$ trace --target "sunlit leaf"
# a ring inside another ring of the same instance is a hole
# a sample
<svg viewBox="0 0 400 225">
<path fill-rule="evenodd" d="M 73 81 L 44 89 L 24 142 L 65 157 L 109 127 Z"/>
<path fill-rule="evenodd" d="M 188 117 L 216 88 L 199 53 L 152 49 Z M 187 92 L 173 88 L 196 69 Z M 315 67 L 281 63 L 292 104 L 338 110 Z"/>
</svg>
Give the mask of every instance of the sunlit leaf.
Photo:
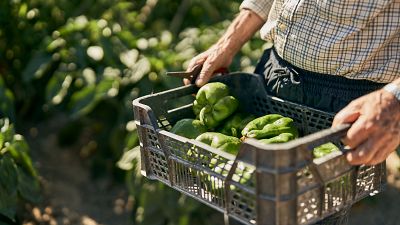
<svg viewBox="0 0 400 225">
<path fill-rule="evenodd" d="M 69 87 L 70 88 L 72 81 L 72 76 L 65 73 L 59 72 L 55 72 L 57 73 L 54 73 L 50 80 L 47 84 L 46 89 L 46 101 L 49 103 L 56 105 L 62 102 L 64 98 L 68 92 Z"/>
<path fill-rule="evenodd" d="M 61 38 L 58 38 L 54 40 L 48 45 L 46 50 L 49 52 L 52 52 L 59 48 L 60 48 L 64 46 L 65 46 L 66 42 L 65 40 Z"/>
<path fill-rule="evenodd" d="M 10 152 L 15 151 L 19 152 L 18 153 L 18 158 L 16 158 L 17 162 L 23 166 L 31 175 L 32 176 L 37 176 L 37 172 L 33 166 L 32 161 L 29 155 L 29 147 L 23 136 L 19 135 L 15 135 L 14 139 L 10 146 L 9 145 Z"/>
<path fill-rule="evenodd" d="M 79 16 L 75 18 L 75 19 L 68 23 L 60 29 L 59 30 L 60 35 L 63 36 L 70 34 L 70 33 L 83 30 L 87 25 L 88 23 L 86 16 Z"/>
<path fill-rule="evenodd" d="M 101 99 L 108 96 L 113 97 L 117 95 L 119 90 L 119 84 L 117 80 L 107 79 L 103 79 L 97 84 L 96 89 L 96 99 L 100 100 Z"/>
<path fill-rule="evenodd" d="M 0 150 L 3 148 L 5 140 L 4 136 L 0 131 Z M 0 153 L 1 155 L 1 151 Z"/>
<path fill-rule="evenodd" d="M 142 79 L 147 73 L 149 73 L 151 68 L 149 60 L 147 58 L 143 57 L 129 70 L 128 71 L 126 75 L 129 77 L 131 83 L 135 83 Z"/>
<path fill-rule="evenodd" d="M 134 66 L 137 60 L 139 55 L 139 51 L 135 49 L 131 49 L 131 50 L 123 52 L 120 55 L 120 60 L 126 67 L 131 68 Z"/>
<path fill-rule="evenodd" d="M 117 162 L 117 166 L 121 169 L 125 170 L 129 170 L 133 169 L 135 165 L 139 165 L 141 164 L 137 162 L 140 162 L 140 147 L 138 146 L 134 148 L 125 152 L 124 153 L 120 160 Z"/>
<path fill-rule="evenodd" d="M 132 34 L 133 33 L 125 30 L 124 30 L 122 31 L 117 34 L 116 34 L 123 42 L 127 44 L 129 48 L 135 48 L 136 46 L 136 42 L 137 38 Z"/>
<path fill-rule="evenodd" d="M 87 49 L 87 53 L 89 57 L 96 61 L 98 61 L 102 60 L 104 56 L 104 52 L 102 47 L 100 46 L 91 46 Z"/>
<path fill-rule="evenodd" d="M 5 119 L 0 119 L 0 131 L 4 137 L 4 142 L 11 142 L 13 140 L 15 133 L 14 129 L 14 125 L 9 122 L 11 121 L 7 118 L 3 118 Z"/>
</svg>

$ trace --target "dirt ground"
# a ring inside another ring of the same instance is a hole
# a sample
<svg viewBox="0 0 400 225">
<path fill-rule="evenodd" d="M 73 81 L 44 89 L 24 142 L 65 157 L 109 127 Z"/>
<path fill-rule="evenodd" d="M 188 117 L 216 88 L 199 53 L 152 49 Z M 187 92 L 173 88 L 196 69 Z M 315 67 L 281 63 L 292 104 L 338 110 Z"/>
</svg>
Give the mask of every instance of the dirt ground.
<svg viewBox="0 0 400 225">
<path fill-rule="evenodd" d="M 27 206 L 28 215 L 24 217 L 23 225 L 123 225 L 132 224 L 131 206 L 133 201 L 129 199 L 125 184 L 116 184 L 105 178 L 93 180 L 86 165 L 84 165 L 79 155 L 79 143 L 71 147 L 61 148 L 57 145 L 57 130 L 68 121 L 65 117 L 59 116 L 51 121 L 29 129 L 25 135 L 32 149 L 32 156 L 41 176 L 44 193 L 43 203 L 35 207 Z M 400 164 L 400 159 L 392 156 L 388 162 L 388 186 L 386 191 L 377 195 L 363 200 L 352 207 L 350 216 L 349 225 L 400 225 L 400 176 L 398 168 Z"/>
</svg>

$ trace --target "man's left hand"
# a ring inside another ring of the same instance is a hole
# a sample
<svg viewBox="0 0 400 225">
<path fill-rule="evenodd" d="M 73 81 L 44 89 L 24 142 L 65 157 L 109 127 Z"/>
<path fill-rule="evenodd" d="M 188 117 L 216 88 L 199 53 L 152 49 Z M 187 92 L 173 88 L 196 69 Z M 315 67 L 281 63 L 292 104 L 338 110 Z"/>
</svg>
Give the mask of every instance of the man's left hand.
<svg viewBox="0 0 400 225">
<path fill-rule="evenodd" d="M 332 126 L 336 126 L 345 123 L 353 123 L 342 142 L 353 150 L 347 153 L 346 157 L 350 164 L 357 165 L 363 164 L 370 165 L 375 165 L 383 161 L 388 157 L 390 153 L 396 150 L 400 143 L 400 101 L 392 94 L 382 89 L 356 99 L 340 111 L 335 117 Z"/>
</svg>

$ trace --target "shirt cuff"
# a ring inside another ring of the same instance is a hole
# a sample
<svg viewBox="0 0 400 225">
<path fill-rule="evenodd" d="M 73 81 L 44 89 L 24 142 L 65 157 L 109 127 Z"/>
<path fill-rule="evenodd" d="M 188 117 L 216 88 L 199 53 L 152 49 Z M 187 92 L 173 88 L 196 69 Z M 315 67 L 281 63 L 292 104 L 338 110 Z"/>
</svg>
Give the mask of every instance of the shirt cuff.
<svg viewBox="0 0 400 225">
<path fill-rule="evenodd" d="M 241 3 L 240 8 L 241 9 L 248 9 L 252 11 L 258 15 L 265 21 L 267 20 L 269 13 L 270 10 L 272 6 L 273 0 L 245 0 Z"/>
</svg>

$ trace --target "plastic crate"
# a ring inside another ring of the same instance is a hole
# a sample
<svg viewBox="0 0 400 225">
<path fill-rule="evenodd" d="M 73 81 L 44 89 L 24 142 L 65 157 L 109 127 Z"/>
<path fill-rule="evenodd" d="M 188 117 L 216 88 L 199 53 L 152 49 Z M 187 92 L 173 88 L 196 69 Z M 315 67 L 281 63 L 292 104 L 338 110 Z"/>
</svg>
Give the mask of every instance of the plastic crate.
<svg viewBox="0 0 400 225">
<path fill-rule="evenodd" d="M 232 73 L 228 75 L 216 77 L 212 80 L 228 84 L 232 95 L 239 99 L 241 110 L 259 116 L 272 113 L 276 113 L 293 118 L 303 137 L 287 143 L 266 145 L 260 143 L 253 139 L 247 139 L 242 145 L 236 157 L 194 140 L 176 135 L 168 131 L 175 122 L 183 118 L 193 118 L 192 103 L 198 88 L 193 85 L 181 87 L 163 92 L 142 97 L 133 102 L 135 119 L 140 140 L 142 174 L 148 178 L 158 180 L 224 213 L 226 217 L 233 218 L 245 224 L 269 225 L 298 224 L 312 224 L 340 211 L 343 215 L 336 219 L 336 224 L 343 224 L 347 221 L 346 210 L 355 202 L 365 197 L 382 191 L 386 182 L 386 167 L 384 163 L 374 166 L 349 166 L 342 152 L 335 152 L 318 159 L 312 159 L 312 148 L 327 142 L 333 142 L 344 151 L 340 139 L 349 128 L 345 126 L 334 129 L 330 128 L 333 115 L 325 112 L 269 96 L 264 87 L 263 79 L 259 75 L 243 73 Z M 242 182 L 244 176 L 251 176 L 250 181 Z M 211 159 L 214 163 L 210 164 Z"/>
</svg>

